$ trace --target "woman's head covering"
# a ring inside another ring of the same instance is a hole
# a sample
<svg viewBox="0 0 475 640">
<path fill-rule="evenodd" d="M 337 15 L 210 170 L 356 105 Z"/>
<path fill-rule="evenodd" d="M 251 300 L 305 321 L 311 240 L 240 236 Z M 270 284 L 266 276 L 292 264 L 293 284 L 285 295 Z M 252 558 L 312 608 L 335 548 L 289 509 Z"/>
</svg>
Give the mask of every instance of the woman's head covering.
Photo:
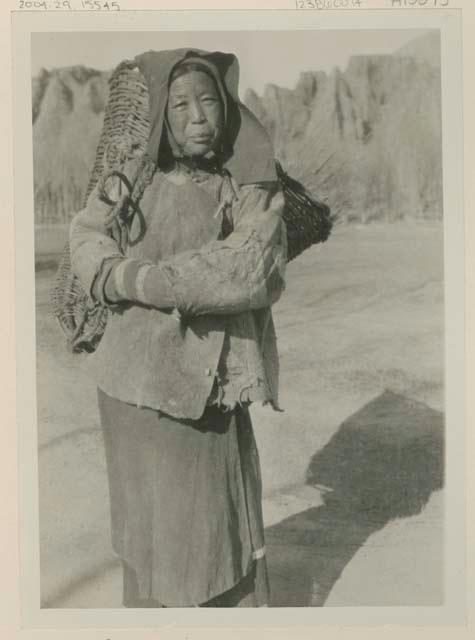
<svg viewBox="0 0 475 640">
<path fill-rule="evenodd" d="M 167 138 L 166 111 L 170 76 L 173 70 L 182 62 L 193 62 L 205 67 L 214 78 L 223 102 L 225 121 L 224 131 L 221 141 L 220 160 L 225 168 L 229 171 L 238 184 L 246 184 L 264 181 L 273 181 L 277 179 L 272 144 L 263 127 L 247 107 L 240 102 L 238 94 L 239 67 L 236 55 L 217 52 L 210 52 L 194 49 L 176 49 L 161 51 L 150 51 L 136 57 L 135 60 L 148 85 L 151 130 L 147 148 L 148 155 L 157 161 L 160 167 L 164 165 L 170 160 L 171 151 Z"/>
</svg>

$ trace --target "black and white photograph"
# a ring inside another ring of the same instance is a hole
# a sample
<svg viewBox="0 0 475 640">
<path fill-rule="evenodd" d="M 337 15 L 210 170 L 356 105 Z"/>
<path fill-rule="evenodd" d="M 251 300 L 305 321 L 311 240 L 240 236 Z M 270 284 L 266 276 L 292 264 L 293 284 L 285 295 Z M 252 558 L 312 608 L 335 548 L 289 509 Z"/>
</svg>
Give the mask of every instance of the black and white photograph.
<svg viewBox="0 0 475 640">
<path fill-rule="evenodd" d="M 40 29 L 30 34 L 31 128 L 34 258 L 37 541 L 40 610 L 135 610 L 136 615 L 174 608 L 295 608 L 322 611 L 333 608 L 443 608 L 447 603 L 447 340 L 448 216 L 459 226 L 462 212 L 450 205 L 445 191 L 442 30 L 418 23 L 413 28 L 217 29 Z"/>
</svg>

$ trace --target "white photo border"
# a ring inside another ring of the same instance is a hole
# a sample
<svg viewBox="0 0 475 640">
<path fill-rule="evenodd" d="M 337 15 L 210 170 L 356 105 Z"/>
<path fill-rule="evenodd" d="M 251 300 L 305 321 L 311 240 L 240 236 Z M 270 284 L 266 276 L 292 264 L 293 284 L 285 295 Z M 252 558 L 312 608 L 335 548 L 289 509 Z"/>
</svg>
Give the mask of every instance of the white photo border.
<svg viewBox="0 0 475 640">
<path fill-rule="evenodd" d="M 19 458 L 20 557 L 21 581 L 21 620 L 24 628 L 72 628 L 217 627 L 311 625 L 454 625 L 463 623 L 465 612 L 465 497 L 464 344 L 464 281 L 463 147 L 461 11 L 446 10 L 441 12 L 362 11 L 323 14 L 306 12 L 183 11 L 179 12 L 154 11 L 118 12 L 113 14 L 14 13 L 12 24 L 14 147 L 14 188 L 16 267 L 17 403 Z M 33 190 L 31 110 L 30 35 L 34 32 L 106 30 L 153 31 L 209 31 L 359 29 L 441 29 L 441 61 L 444 199 L 445 321 L 445 415 L 446 431 L 445 570 L 445 604 L 440 607 L 362 607 L 242 609 L 162 609 L 158 610 L 92 609 L 41 609 L 39 586 L 39 536 L 36 375 Z"/>
</svg>

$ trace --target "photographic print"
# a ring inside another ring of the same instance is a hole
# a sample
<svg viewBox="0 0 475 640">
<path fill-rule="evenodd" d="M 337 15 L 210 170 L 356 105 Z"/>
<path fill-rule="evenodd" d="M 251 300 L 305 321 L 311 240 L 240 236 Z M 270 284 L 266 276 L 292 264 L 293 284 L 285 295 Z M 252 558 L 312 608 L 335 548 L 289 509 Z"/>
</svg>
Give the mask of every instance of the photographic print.
<svg viewBox="0 0 475 640">
<path fill-rule="evenodd" d="M 35 297 L 37 483 L 39 608 L 43 610 L 144 610 L 184 608 L 442 608 L 446 605 L 446 335 L 447 221 L 443 132 L 441 30 L 417 28 L 174 30 L 33 30 L 30 45 Z"/>
</svg>

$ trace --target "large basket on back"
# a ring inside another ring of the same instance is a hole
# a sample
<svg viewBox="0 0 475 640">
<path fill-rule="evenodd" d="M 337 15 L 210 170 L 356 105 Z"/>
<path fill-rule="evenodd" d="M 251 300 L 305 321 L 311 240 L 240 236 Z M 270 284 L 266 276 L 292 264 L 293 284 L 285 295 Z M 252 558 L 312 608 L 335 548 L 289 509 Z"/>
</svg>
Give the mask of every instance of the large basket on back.
<svg viewBox="0 0 475 640">
<path fill-rule="evenodd" d="M 109 98 L 105 111 L 103 128 L 96 152 L 96 156 L 86 193 L 86 200 L 98 182 L 112 171 L 120 171 L 126 162 L 135 158 L 141 158 L 145 151 L 150 131 L 148 90 L 145 80 L 133 61 L 123 61 L 112 73 L 109 82 Z M 90 352 L 94 351 L 103 334 L 107 322 L 108 308 L 93 302 L 71 270 L 69 244 L 67 243 L 62 254 L 51 296 L 53 311 L 68 339 L 70 349 L 74 352 Z M 312 245 L 327 240 L 332 226 L 329 206 L 314 199 L 299 182 L 291 178 L 276 160 L 276 170 L 285 197 L 284 219 L 286 224 L 288 240 L 288 261 L 292 260 Z M 138 175 L 132 179 L 132 189 Z M 134 194 L 140 200 L 141 192 Z"/>
</svg>

